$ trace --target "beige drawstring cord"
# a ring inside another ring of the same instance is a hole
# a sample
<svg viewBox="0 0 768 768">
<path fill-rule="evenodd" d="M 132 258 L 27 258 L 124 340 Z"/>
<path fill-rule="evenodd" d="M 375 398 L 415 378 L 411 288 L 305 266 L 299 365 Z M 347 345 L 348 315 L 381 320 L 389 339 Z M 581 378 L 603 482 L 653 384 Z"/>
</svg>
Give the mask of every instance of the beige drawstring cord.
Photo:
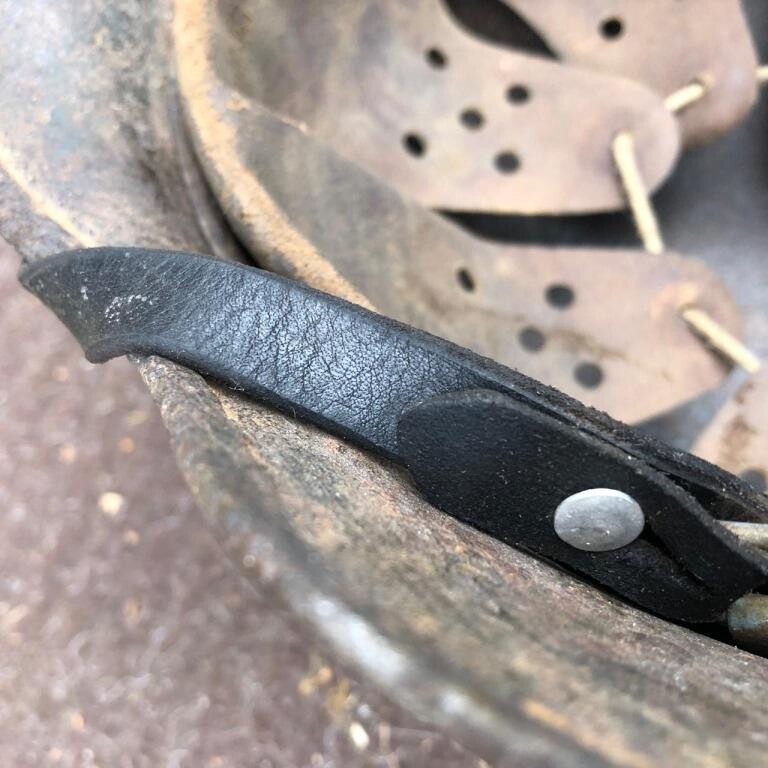
<svg viewBox="0 0 768 768">
<path fill-rule="evenodd" d="M 614 163 L 640 238 L 646 251 L 657 255 L 663 253 L 665 248 L 658 221 L 638 165 L 634 137 L 631 131 L 618 132 L 612 143 L 612 154 Z M 700 307 L 689 306 L 681 309 L 681 316 L 693 331 L 732 363 L 752 374 L 760 370 L 761 362 L 757 356 Z M 704 97 L 710 88 L 705 79 L 698 79 L 671 94 L 665 100 L 665 105 L 670 112 L 678 113 Z M 768 83 L 768 64 L 757 68 L 757 80 L 761 83 Z"/>
<path fill-rule="evenodd" d="M 709 88 L 703 79 L 697 79 L 677 90 L 665 98 L 664 103 L 668 111 L 672 113 L 678 113 L 699 100 L 706 94 Z"/>
<path fill-rule="evenodd" d="M 618 132 L 613 141 L 612 146 L 613 159 L 620 178 L 622 187 L 635 222 L 636 228 L 646 251 L 657 255 L 663 253 L 664 246 L 657 219 L 637 163 L 634 135 L 627 130 Z"/>
</svg>

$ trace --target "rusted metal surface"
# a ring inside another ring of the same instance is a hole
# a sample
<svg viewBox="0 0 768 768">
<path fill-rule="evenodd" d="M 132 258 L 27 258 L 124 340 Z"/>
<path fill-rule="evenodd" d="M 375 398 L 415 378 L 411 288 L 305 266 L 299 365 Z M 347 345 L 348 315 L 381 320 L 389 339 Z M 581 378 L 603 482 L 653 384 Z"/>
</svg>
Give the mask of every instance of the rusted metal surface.
<svg viewBox="0 0 768 768">
<path fill-rule="evenodd" d="M 569 62 L 624 76 L 644 83 L 664 97 L 695 81 L 705 85 L 706 95 L 678 115 L 686 144 L 697 144 L 713 140 L 731 129 L 749 110 L 756 97 L 757 89 L 756 69 L 758 62 L 740 0 L 698 0 L 694 3 L 675 0 L 588 0 L 575 3 L 570 0 L 502 0 L 526 18 L 556 53 Z"/>
<path fill-rule="evenodd" d="M 510 753 L 519 761 L 547 765 L 652 765 L 685 762 L 746 767 L 762 757 L 768 717 L 762 692 L 768 680 L 768 662 L 634 610 L 555 569 L 469 530 L 426 505 L 397 471 L 304 424 L 289 420 L 249 401 L 211 390 L 190 374 L 183 383 L 183 400 L 206 418 L 202 421 L 181 406 L 179 391 L 168 391 L 167 364 L 157 361 L 144 372 L 176 439 L 176 448 L 193 489 L 220 528 L 223 521 L 243 535 L 245 548 L 273 573 L 281 574 L 282 585 L 297 610 L 319 622 L 329 637 L 418 712 L 426 704 L 438 718 L 457 717 L 465 730 L 480 734 L 487 758 Z M 268 500 L 274 492 L 279 500 L 253 510 L 254 499 Z"/>
<path fill-rule="evenodd" d="M 694 446 L 694 452 L 706 459 L 750 480 L 759 490 L 768 491 L 768 372 L 764 368 L 760 373 L 746 381 L 733 398 L 725 404 L 713 421 Z"/>
<path fill-rule="evenodd" d="M 768 662 L 638 611 L 535 559 L 485 538 L 425 505 L 399 471 L 312 428 L 206 383 L 201 377 L 158 359 L 136 361 L 168 425 L 181 470 L 208 518 L 212 533 L 226 546 L 246 581 L 269 582 L 296 615 L 324 636 L 335 657 L 349 659 L 366 680 L 427 721 L 440 724 L 488 760 L 501 764 L 551 766 L 702 764 L 710 766 L 754 766 L 763 758 L 768 719 L 764 693 L 768 677 Z M 151 56 L 163 52 L 164 17 L 153 3 L 122 0 L 119 5 L 93 0 L 37 1 L 27 4 L 1 3 L 0 92 L 28 90 L 38 100 L 16 98 L 0 125 L 0 228 L 30 260 L 84 240 L 206 248 L 191 205 L 180 199 L 174 145 L 165 141 L 164 111 L 148 111 L 149 96 L 162 93 L 162 61 L 155 68 Z M 300 236 L 267 195 L 258 207 L 241 211 L 253 222 L 265 217 L 289 254 Z M 197 616 L 175 640 L 197 646 L 211 623 Z M 306 262 L 284 261 L 284 270 L 317 268 L 321 279 L 331 279 L 334 271 L 307 251 Z M 17 126 L 29 124 L 29 109 L 37 110 L 46 141 L 38 143 Z M 166 684 L 183 690 L 189 670 L 171 664 Z M 126 56 L 147 62 L 128 84 L 121 79 Z M 277 237 L 256 252 L 281 264 Z M 248 655 L 239 656 L 237 671 L 247 675 Z M 335 213 L 324 207 L 316 227 Z M 284 740 L 296 737 L 294 727 L 280 731 Z M 258 620 L 244 606 L 240 619 Z"/>
<path fill-rule="evenodd" d="M 393 0 L 332 0 L 307 6 L 303 0 L 206 0 L 207 11 L 221 24 L 217 74 L 233 90 L 296 124 L 420 204 L 443 209 L 538 213 L 577 212 L 624 208 L 624 197 L 613 173 L 610 146 L 615 133 L 627 129 L 635 134 L 643 176 L 652 189 L 660 184 L 673 166 L 678 150 L 678 127 L 660 97 L 636 82 L 521 53 L 478 39 L 453 21 L 442 3 L 432 0 L 404 3 Z M 184 16 L 201 15 L 195 0 Z"/>
<path fill-rule="evenodd" d="M 4 416 L 0 423 L 0 563 L 0 765 L 16 768 L 104 766 L 295 766 L 446 765 L 455 768 L 482 768 L 482 763 L 443 734 L 398 708 L 344 665 L 289 610 L 266 578 L 248 558 L 239 558 L 250 579 L 241 578 L 212 539 L 177 468 L 159 414 L 134 368 L 125 359 L 100 368 L 89 364 L 65 329 L 16 283 L 17 256 L 0 243 L 0 395 Z M 222 544 L 238 546 L 236 536 Z"/>
<path fill-rule="evenodd" d="M 472 348 L 627 421 L 641 420 L 717 385 L 726 370 L 690 331 L 678 313 L 684 305 L 699 304 L 725 327 L 738 328 L 737 313 L 716 278 L 691 259 L 626 250 L 556 249 L 491 245 L 470 236 L 455 225 L 409 202 L 339 155 L 252 102 L 218 78 L 216 44 L 227 40 L 209 0 L 191 0 L 178 4 L 175 22 L 176 64 L 182 96 L 203 165 L 232 226 L 259 261 L 272 270 L 298 277 L 322 289 L 348 297 L 363 293 L 379 311 Z M 551 301 L 551 287 L 560 285 L 563 302 Z M 594 379 L 584 378 L 584 370 L 596 373 Z"/>
</svg>

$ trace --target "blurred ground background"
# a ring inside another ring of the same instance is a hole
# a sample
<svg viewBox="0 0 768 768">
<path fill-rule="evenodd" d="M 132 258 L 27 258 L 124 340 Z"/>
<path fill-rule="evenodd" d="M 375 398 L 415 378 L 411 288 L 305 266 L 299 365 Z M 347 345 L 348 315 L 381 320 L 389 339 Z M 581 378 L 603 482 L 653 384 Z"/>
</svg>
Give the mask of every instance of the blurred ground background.
<svg viewBox="0 0 768 768">
<path fill-rule="evenodd" d="M 210 537 L 179 474 L 160 417 L 134 367 L 123 358 L 102 366 L 91 366 L 61 324 L 15 282 L 19 258 L 0 241 L 0 754 L 0 766 L 11 768 L 189 766 L 206 768 L 308 766 L 484 766 L 483 762 L 354 681 L 349 672 L 329 664 L 321 646 L 287 613 L 278 596 L 266 586 L 261 593 L 244 584 Z"/>
</svg>

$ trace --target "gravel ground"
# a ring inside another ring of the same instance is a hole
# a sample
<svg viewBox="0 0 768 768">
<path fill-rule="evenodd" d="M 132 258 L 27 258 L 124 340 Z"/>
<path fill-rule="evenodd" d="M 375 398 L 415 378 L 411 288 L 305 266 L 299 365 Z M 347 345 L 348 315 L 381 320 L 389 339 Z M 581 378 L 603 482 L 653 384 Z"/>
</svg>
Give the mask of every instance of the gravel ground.
<svg viewBox="0 0 768 768">
<path fill-rule="evenodd" d="M 49 766 L 207 766 L 294 766 L 484 766 L 447 737 L 408 716 L 340 667 L 290 614 L 269 587 L 258 593 L 235 574 L 207 531 L 176 468 L 165 429 L 135 369 L 124 358 L 99 367 L 88 364 L 63 326 L 16 283 L 17 258 L 5 244 L 0 249 L 0 752 L 0 765 L 18 768 Z"/>
</svg>

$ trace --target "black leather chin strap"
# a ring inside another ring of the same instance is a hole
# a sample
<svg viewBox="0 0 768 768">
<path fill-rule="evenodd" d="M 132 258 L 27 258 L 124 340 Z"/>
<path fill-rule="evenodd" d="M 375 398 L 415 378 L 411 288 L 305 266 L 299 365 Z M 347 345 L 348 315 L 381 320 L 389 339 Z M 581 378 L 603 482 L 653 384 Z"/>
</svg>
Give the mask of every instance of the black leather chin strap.
<svg viewBox="0 0 768 768">
<path fill-rule="evenodd" d="M 763 498 L 738 479 L 694 457 L 669 448 L 531 379 L 450 343 L 292 281 L 262 271 L 193 254 L 129 249 L 102 248 L 65 253 L 23 268 L 20 280 L 55 312 L 81 343 L 89 360 L 98 363 L 126 353 L 157 354 L 191 368 L 405 465 L 429 500 L 439 508 L 509 544 L 525 547 L 590 577 L 649 610 L 677 620 L 704 622 L 718 619 L 734 599 L 768 582 L 768 558 L 729 534 L 716 519 L 768 523 L 768 511 Z M 633 542 L 613 551 L 593 552 L 578 550 L 555 535 L 552 517 L 564 498 L 590 488 L 612 488 L 629 494 L 645 511 L 646 531 Z"/>
</svg>

